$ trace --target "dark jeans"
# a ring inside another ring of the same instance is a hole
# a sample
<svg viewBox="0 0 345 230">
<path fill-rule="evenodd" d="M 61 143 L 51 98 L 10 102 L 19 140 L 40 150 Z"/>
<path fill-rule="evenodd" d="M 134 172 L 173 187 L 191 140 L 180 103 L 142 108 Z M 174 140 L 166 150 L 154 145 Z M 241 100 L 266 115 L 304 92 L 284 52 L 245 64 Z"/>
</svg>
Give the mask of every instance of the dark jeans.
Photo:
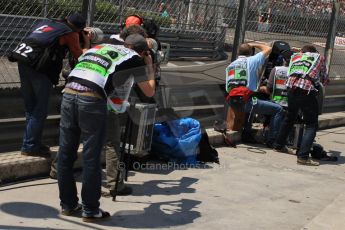
<svg viewBox="0 0 345 230">
<path fill-rule="evenodd" d="M 302 111 L 303 117 L 304 122 L 306 126 L 302 139 L 300 148 L 297 152 L 297 157 L 300 158 L 304 158 L 304 159 L 309 157 L 309 153 L 311 149 L 313 141 L 315 137 L 318 126 L 318 104 L 317 100 L 316 93 L 312 91 L 308 94 L 308 92 L 297 88 L 296 90 L 288 90 L 288 111 L 286 116 L 281 126 L 279 134 L 276 141 L 276 147 L 280 148 L 285 145 L 288 136 L 292 129 L 297 117 L 300 110 Z"/>
<path fill-rule="evenodd" d="M 279 104 L 269 101 L 262 100 L 258 99 L 256 104 L 254 104 L 252 99 L 250 99 L 245 105 L 245 111 L 246 113 L 250 113 L 251 117 L 247 116 L 248 119 L 246 119 L 244 128 L 244 132 L 251 132 L 253 119 L 254 114 L 271 115 L 270 123 L 269 126 L 268 141 L 273 142 L 274 142 L 277 135 L 279 131 L 280 124 L 283 118 L 285 113 L 283 108 Z"/>
<path fill-rule="evenodd" d="M 78 202 L 77 190 L 73 172 L 73 165 L 77 157 L 77 152 L 81 138 L 82 139 L 83 149 L 82 153 L 83 161 L 82 188 L 81 195 L 83 207 L 83 211 L 86 215 L 90 215 L 98 213 L 100 204 L 99 200 L 101 196 L 101 170 L 100 159 L 105 137 L 105 130 L 107 114 L 106 100 L 93 97 L 75 95 L 64 93 L 61 106 L 60 134 L 58 158 L 58 181 L 61 203 L 61 207 L 69 209 L 74 208 Z"/>
<path fill-rule="evenodd" d="M 31 153 L 38 153 L 40 149 L 41 145 L 42 131 L 43 133 L 44 123 L 46 119 L 48 111 L 48 106 L 50 94 L 52 88 L 52 84 L 48 77 L 41 73 L 36 72 L 34 69 L 27 65 L 22 63 L 18 63 L 18 68 L 20 76 L 21 88 L 21 92 L 24 98 L 26 121 L 26 126 L 23 138 L 23 142 L 22 146 L 21 151 Z"/>
</svg>

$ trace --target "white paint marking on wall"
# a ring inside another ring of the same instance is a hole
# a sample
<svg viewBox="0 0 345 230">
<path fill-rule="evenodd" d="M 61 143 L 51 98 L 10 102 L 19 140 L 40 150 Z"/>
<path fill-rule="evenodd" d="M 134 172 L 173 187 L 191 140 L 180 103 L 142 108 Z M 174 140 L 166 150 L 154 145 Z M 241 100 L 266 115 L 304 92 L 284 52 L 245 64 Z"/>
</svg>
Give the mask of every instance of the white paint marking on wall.
<svg viewBox="0 0 345 230">
<path fill-rule="evenodd" d="M 168 62 L 167 65 L 169 67 L 176 67 L 177 65 L 170 62 Z"/>
</svg>

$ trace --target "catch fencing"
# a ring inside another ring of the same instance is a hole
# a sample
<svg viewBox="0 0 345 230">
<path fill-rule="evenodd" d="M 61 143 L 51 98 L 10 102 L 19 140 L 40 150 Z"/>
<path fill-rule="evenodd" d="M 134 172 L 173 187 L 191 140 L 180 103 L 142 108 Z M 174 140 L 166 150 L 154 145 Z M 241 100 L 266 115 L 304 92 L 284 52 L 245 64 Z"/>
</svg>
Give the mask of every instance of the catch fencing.
<svg viewBox="0 0 345 230">
<path fill-rule="evenodd" d="M 247 42 L 251 41 L 268 42 L 280 40 L 288 42 L 293 47 L 301 47 L 308 44 L 313 45 L 317 48 L 319 52 L 325 55 L 333 53 L 330 63 L 330 77 L 333 79 L 345 79 L 345 71 L 344 67 L 345 63 L 345 9 L 344 5 L 332 0 L 300 0 L 296 1 L 282 0 L 239 0 L 234 3 L 234 7 L 230 7 L 228 11 L 233 13 L 239 12 L 240 2 L 245 2 L 246 9 L 243 11 L 245 20 L 239 21 L 236 14 L 236 18 L 227 17 L 227 22 L 229 26 L 227 33 L 227 41 L 233 41 L 235 36 L 236 25 L 245 23 L 245 27 L 241 41 Z M 330 28 L 337 22 L 335 38 L 331 36 Z M 340 8 L 334 18 L 331 17 L 335 10 L 334 4 L 339 4 Z M 335 39 L 335 47 L 329 46 L 334 41 Z"/>
<path fill-rule="evenodd" d="M 289 42 L 291 46 L 300 47 L 306 44 L 314 44 L 321 53 L 325 54 L 325 48 L 330 38 L 330 33 L 329 29 L 333 22 L 331 15 L 333 8 L 333 1 L 322 0 L 299 0 L 292 3 L 288 0 L 20 0 L 5 0 L 0 5 L 0 88 L 18 87 L 19 80 L 16 63 L 11 63 L 7 61 L 6 55 L 19 41 L 25 37 L 36 23 L 46 17 L 51 18 L 62 18 L 76 11 L 80 11 L 88 18 L 88 24 L 100 28 L 107 33 L 117 33 L 125 17 L 131 14 L 138 14 L 145 18 L 151 18 L 161 26 L 160 36 L 172 45 L 172 57 L 186 56 L 193 52 L 199 52 L 198 56 L 214 57 L 213 49 L 224 50 L 224 41 L 226 46 L 236 50 L 238 45 L 235 41 L 236 27 L 240 23 L 244 23 L 237 16 L 241 12 L 240 3 L 247 2 L 245 26 L 244 41 L 259 41 L 268 42 L 276 40 L 283 40 Z M 330 74 L 333 79 L 345 79 L 345 11 L 342 5 L 338 17 L 338 24 L 336 30 L 335 44 L 330 67 Z"/>
<path fill-rule="evenodd" d="M 36 23 L 44 18 L 51 18 L 56 19 L 65 17 L 73 12 L 81 11 L 87 19 L 89 25 L 101 28 L 106 33 L 118 33 L 121 24 L 128 15 L 137 14 L 144 18 L 149 18 L 154 20 L 161 28 L 161 35 L 166 39 L 172 43 L 172 51 L 175 52 L 175 56 L 184 55 L 189 55 L 188 49 L 200 50 L 199 55 L 215 56 L 210 52 L 216 49 L 222 49 L 225 37 L 224 29 L 222 20 L 227 5 L 227 1 L 211 0 L 176 0 L 172 1 L 148 0 L 24 0 L 20 1 L 14 0 L 7 0 L 0 3 L 0 88 L 8 88 L 18 87 L 19 80 L 16 63 L 11 63 L 7 61 L 6 54 L 15 47 L 17 43 L 25 37 Z M 176 48 L 174 51 L 174 46 L 182 46 L 183 50 Z M 202 47 L 195 47 L 198 42 Z"/>
</svg>

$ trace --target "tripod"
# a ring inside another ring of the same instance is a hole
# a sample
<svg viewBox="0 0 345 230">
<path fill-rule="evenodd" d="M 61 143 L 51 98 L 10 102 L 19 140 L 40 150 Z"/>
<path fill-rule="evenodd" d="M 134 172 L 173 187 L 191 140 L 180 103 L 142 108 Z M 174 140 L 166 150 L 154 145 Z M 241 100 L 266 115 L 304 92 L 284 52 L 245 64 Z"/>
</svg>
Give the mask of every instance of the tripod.
<svg viewBox="0 0 345 230">
<path fill-rule="evenodd" d="M 132 109 L 132 104 L 129 108 L 129 111 L 126 112 L 127 116 L 126 124 L 124 133 L 121 136 L 122 145 L 120 149 L 120 155 L 119 160 L 120 164 L 118 165 L 116 179 L 115 187 L 115 191 L 112 198 L 113 201 L 116 201 L 116 199 L 120 178 L 121 171 L 124 169 L 124 173 L 125 179 L 127 182 L 128 172 L 128 166 L 130 158 L 131 144 L 131 140 L 133 128 L 133 122 L 130 116 Z M 126 147 L 128 143 L 127 154 L 126 162 L 125 163 Z M 120 166 L 124 164 L 124 168 Z"/>
</svg>

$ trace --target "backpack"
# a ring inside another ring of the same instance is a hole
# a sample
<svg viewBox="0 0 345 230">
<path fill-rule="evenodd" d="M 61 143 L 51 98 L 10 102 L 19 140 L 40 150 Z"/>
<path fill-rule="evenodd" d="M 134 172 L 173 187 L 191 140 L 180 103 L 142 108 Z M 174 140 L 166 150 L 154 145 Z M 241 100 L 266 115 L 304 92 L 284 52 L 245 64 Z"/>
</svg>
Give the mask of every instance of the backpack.
<svg viewBox="0 0 345 230">
<path fill-rule="evenodd" d="M 8 58 L 12 63 L 16 61 L 24 63 L 34 68 L 38 72 L 48 75 L 53 84 L 57 84 L 62 67 L 62 60 L 64 56 L 64 52 L 59 49 L 58 38 L 63 35 L 72 32 L 72 29 L 62 22 L 47 19 L 39 23 L 30 34 L 30 35 L 17 45 L 16 48 L 9 53 Z"/>
<path fill-rule="evenodd" d="M 201 162 L 213 162 L 219 164 L 219 159 L 217 150 L 212 146 L 210 145 L 209 140 L 208 134 L 204 128 L 202 128 L 201 141 L 200 139 L 199 146 L 199 153 L 197 156 L 197 160 Z"/>
</svg>

